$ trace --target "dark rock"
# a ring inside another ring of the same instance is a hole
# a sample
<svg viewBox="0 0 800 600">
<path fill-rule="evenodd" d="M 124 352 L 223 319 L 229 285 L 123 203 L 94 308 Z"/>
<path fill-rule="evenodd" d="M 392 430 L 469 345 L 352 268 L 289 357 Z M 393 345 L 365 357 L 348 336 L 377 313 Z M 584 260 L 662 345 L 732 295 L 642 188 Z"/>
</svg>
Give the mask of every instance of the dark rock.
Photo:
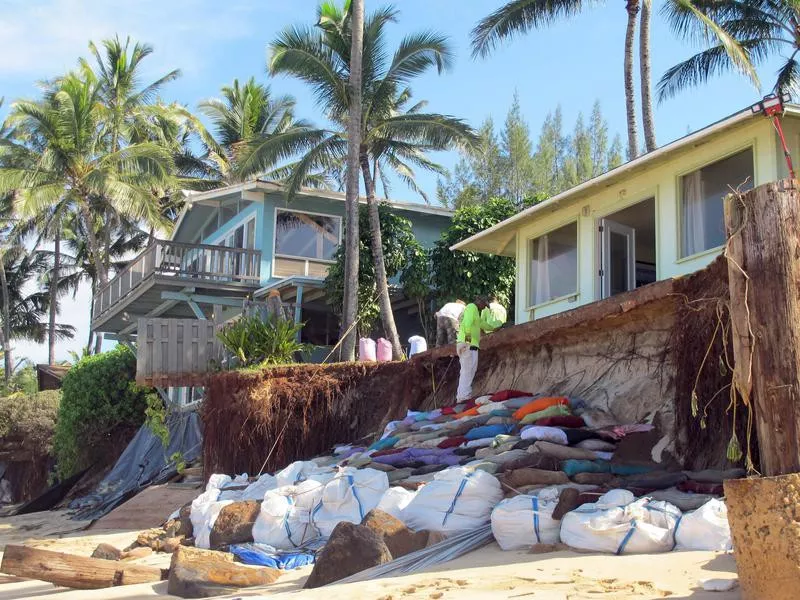
<svg viewBox="0 0 800 600">
<path fill-rule="evenodd" d="M 257 501 L 245 501 L 243 502 L 235 502 L 222 508 L 215 523 L 210 535 L 210 547 L 215 548 L 240 543 L 253 542 L 252 532 L 253 526 L 260 511 L 261 503 Z"/>
<path fill-rule="evenodd" d="M 191 511 L 191 503 L 182 506 L 179 512 L 179 518 L 181 525 L 180 529 L 176 531 L 176 535 L 183 535 L 188 538 L 193 536 L 193 526 L 190 519 Z"/>
<path fill-rule="evenodd" d="M 317 588 L 339 580 L 369 568 L 392 561 L 392 555 L 380 535 L 368 527 L 342 521 L 335 527 L 327 543 L 320 554 L 311 574 L 305 584 L 304 588 Z"/>
<path fill-rule="evenodd" d="M 383 511 L 375 509 L 367 514 L 361 524 L 380 535 L 394 559 L 426 547 L 428 539 L 428 531 L 415 532 L 408 528 L 402 521 Z"/>
<path fill-rule="evenodd" d="M 106 543 L 101 543 L 96 547 L 91 556 L 93 558 L 97 558 L 115 561 L 121 559 L 122 551 L 111 545 Z"/>
<path fill-rule="evenodd" d="M 574 488 L 565 488 L 561 490 L 559 497 L 559 501 L 552 513 L 552 520 L 560 520 L 566 513 L 571 511 L 578 507 L 580 492 Z"/>
<path fill-rule="evenodd" d="M 205 598 L 234 593 L 242 588 L 272 584 L 281 576 L 280 570 L 263 567 L 254 568 L 235 564 L 231 554 L 181 546 L 174 552 L 169 571 L 167 593 L 185 598 Z"/>
</svg>

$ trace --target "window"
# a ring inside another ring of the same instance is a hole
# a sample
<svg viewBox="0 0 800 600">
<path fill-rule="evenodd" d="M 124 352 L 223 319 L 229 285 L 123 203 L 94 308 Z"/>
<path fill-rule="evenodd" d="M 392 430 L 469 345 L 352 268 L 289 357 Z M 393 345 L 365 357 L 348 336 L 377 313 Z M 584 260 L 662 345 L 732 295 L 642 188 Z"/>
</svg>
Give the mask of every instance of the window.
<svg viewBox="0 0 800 600">
<path fill-rule="evenodd" d="M 340 242 L 341 226 L 341 218 L 332 216 L 318 215 L 278 209 L 276 213 L 275 250 L 276 255 L 317 260 L 332 261 Z"/>
<path fill-rule="evenodd" d="M 577 293 L 578 263 L 577 240 L 577 222 L 573 222 L 539 237 L 529 241 L 530 264 L 529 281 L 529 306 L 535 306 L 562 297 Z"/>
<path fill-rule="evenodd" d="M 726 238 L 724 221 L 723 198 L 734 188 L 749 189 L 753 186 L 754 168 L 752 147 L 748 149 L 680 177 L 681 257 L 687 257 L 723 245 Z"/>
</svg>

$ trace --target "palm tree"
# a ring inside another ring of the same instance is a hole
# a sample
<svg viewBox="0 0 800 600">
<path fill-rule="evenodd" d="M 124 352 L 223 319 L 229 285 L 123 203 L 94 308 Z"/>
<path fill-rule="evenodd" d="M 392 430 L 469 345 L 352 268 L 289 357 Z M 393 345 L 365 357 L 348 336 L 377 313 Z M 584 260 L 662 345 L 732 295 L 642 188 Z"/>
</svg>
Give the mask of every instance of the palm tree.
<svg viewBox="0 0 800 600">
<path fill-rule="evenodd" d="M 642 103 L 643 128 L 645 139 L 645 147 L 648 152 L 654 151 L 657 147 L 655 131 L 655 119 L 654 121 L 651 81 L 650 34 L 650 28 L 652 4 L 652 0 L 642 0 L 641 9 L 639 50 L 641 91 Z"/>
<path fill-rule="evenodd" d="M 104 125 L 104 109 L 100 103 L 100 86 L 93 73 L 85 68 L 61 78 L 57 88 L 47 93 L 43 101 L 17 101 L 13 106 L 9 121 L 19 127 L 23 144 L 15 143 L 12 151 L 25 156 L 25 161 L 0 168 L 0 193 L 16 192 L 21 215 L 33 215 L 68 197 L 74 204 L 86 229 L 88 246 L 102 285 L 108 282 L 108 267 L 103 261 L 103 245 L 92 225 L 97 204 L 107 205 L 118 214 L 150 223 L 162 224 L 163 218 L 150 190 L 161 187 L 172 174 L 173 162 L 168 151 L 153 142 L 126 145 L 114 152 L 110 151 Z M 31 136 L 45 141 L 45 145 L 24 146 L 24 141 Z"/>
<path fill-rule="evenodd" d="M 800 63 L 797 58 L 800 50 L 800 4 L 793 0 L 672 0 L 663 6 L 662 11 L 675 32 L 687 40 L 711 44 L 708 48 L 667 70 L 658 85 L 659 100 L 663 100 L 687 88 L 707 82 L 712 76 L 730 71 L 742 72 L 758 89 L 760 84 L 756 66 L 779 55 L 783 61 L 777 73 L 772 91 L 800 94 Z"/>
<path fill-rule="evenodd" d="M 258 83 L 252 77 L 243 85 L 235 78 L 231 86 L 224 86 L 221 90 L 222 98 L 207 99 L 199 104 L 199 110 L 209 118 L 213 126 L 212 131 L 207 130 L 197 118 L 187 115 L 205 150 L 205 154 L 200 160 L 203 179 L 216 185 L 226 185 L 239 182 L 257 176 L 278 180 L 285 178 L 289 171 L 283 161 L 317 141 L 314 129 L 310 123 L 294 117 L 295 99 L 287 95 L 274 97 L 269 87 Z M 324 182 L 324 177 L 311 177 L 303 185 L 317 185 Z"/>
<path fill-rule="evenodd" d="M 557 2 L 545 2 L 541 0 L 512 0 L 480 21 L 471 33 L 473 56 L 486 57 L 502 41 L 531 30 L 543 28 L 563 19 L 577 15 L 588 5 L 580 0 L 565 0 Z M 640 11 L 640 0 L 626 0 L 627 25 L 626 30 L 624 58 L 625 99 L 628 133 L 628 152 L 630 160 L 639 154 L 633 67 L 634 43 L 637 16 Z M 649 30 L 650 8 L 649 3 L 642 12 L 642 31 L 640 39 L 641 80 L 645 136 L 648 151 L 655 149 L 655 133 L 650 94 L 650 77 Z"/>
<path fill-rule="evenodd" d="M 381 316 L 385 334 L 391 340 L 395 357 L 402 357 L 402 350 L 394 323 L 383 257 L 375 182 L 382 178 L 382 173 L 393 171 L 407 184 L 417 191 L 414 167 L 441 173 L 442 168 L 427 158 L 426 153 L 475 143 L 476 137 L 471 128 L 462 120 L 446 115 L 422 112 L 423 103 L 404 109 L 412 95 L 408 83 L 431 68 L 440 73 L 450 67 L 452 53 L 445 37 L 431 31 L 406 36 L 392 55 L 386 48 L 386 24 L 396 21 L 397 11 L 388 6 L 365 18 L 361 75 L 362 105 L 360 123 L 359 163 L 367 197 Z M 353 99 L 349 86 L 352 38 L 350 4 L 341 9 L 331 3 L 323 3 L 318 10 L 318 28 L 298 27 L 286 29 L 271 45 L 269 68 L 272 73 L 291 74 L 312 86 L 319 104 L 334 127 L 321 133 L 320 141 L 294 164 L 286 185 L 290 196 L 299 190 L 308 173 L 316 169 L 325 169 L 341 163 L 346 155 L 349 114 Z"/>
</svg>

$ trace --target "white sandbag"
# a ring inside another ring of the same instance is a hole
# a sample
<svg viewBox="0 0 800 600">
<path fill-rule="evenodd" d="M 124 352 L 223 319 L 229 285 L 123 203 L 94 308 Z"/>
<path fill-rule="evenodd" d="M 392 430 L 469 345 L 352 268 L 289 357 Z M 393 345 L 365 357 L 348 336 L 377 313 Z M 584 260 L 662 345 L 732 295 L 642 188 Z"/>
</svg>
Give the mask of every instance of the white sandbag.
<svg viewBox="0 0 800 600">
<path fill-rule="evenodd" d="M 385 472 L 370 468 L 358 469 L 351 467 L 343 467 L 330 481 L 325 484 L 320 501 L 313 511 L 312 517 L 314 524 L 324 537 L 329 537 L 337 524 L 342 521 L 360 524 L 366 514 L 377 506 L 384 494 L 389 488 L 388 476 Z"/>
<path fill-rule="evenodd" d="M 263 501 L 266 492 L 275 488 L 278 487 L 276 478 L 268 474 L 262 474 L 256 481 L 251 483 L 246 489 L 242 491 L 240 499 L 241 501 L 252 500 Z"/>
<path fill-rule="evenodd" d="M 681 516 L 680 510 L 665 502 L 655 502 L 643 498 L 624 506 L 618 506 L 603 508 L 604 504 L 598 503 L 585 504 L 575 510 L 568 513 L 562 518 L 561 541 L 574 548 L 585 550 L 621 554 L 654 553 L 671 551 L 675 544 L 674 537 L 675 527 Z"/>
<path fill-rule="evenodd" d="M 223 474 L 212 474 L 209 478 L 206 486 L 205 491 L 209 491 L 213 489 L 220 489 L 233 480 L 229 475 Z"/>
<path fill-rule="evenodd" d="M 568 445 L 568 439 L 566 433 L 561 429 L 555 427 L 531 425 L 522 429 L 520 435 L 523 440 L 540 440 L 547 441 L 562 445 Z"/>
<path fill-rule="evenodd" d="M 221 493 L 218 498 L 219 501 L 227 500 L 238 501 L 242 500 L 242 496 L 246 485 L 248 484 L 249 477 L 247 473 L 243 473 L 235 476 L 232 480 L 227 475 L 228 481 L 220 486 Z"/>
<path fill-rule="evenodd" d="M 407 526 L 417 530 L 423 529 L 447 533 L 474 529 L 489 522 L 492 509 L 504 497 L 498 479 L 484 471 L 461 467 L 451 467 L 435 474 L 434 480 L 422 487 L 404 511 L 403 516 Z"/>
<path fill-rule="evenodd" d="M 413 499 L 416 495 L 416 492 L 397 486 L 386 490 L 376 508 L 397 518 L 403 520 L 403 511 Z"/>
<path fill-rule="evenodd" d="M 319 537 L 319 532 L 312 522 L 311 514 L 314 507 L 322 496 L 323 484 L 313 480 L 307 480 L 295 486 L 280 487 L 266 492 L 259 514 L 253 526 L 253 538 L 255 542 L 269 545 L 279 549 L 288 550 L 298 547 L 308 541 Z"/>
<path fill-rule="evenodd" d="M 275 475 L 277 487 L 283 487 L 296 485 L 308 479 L 312 479 L 324 484 L 331 480 L 335 476 L 335 471 L 331 468 L 321 467 L 312 461 L 295 461 L 277 473 Z"/>
<path fill-rule="evenodd" d="M 676 530 L 675 536 L 676 542 L 676 549 L 683 550 L 729 551 L 733 549 L 731 534 L 727 514 L 727 507 L 723 500 L 712 499 L 694 511 L 685 513 Z"/>
<path fill-rule="evenodd" d="M 554 544 L 559 542 L 561 522 L 552 518 L 553 512 L 558 504 L 559 498 L 559 491 L 555 488 L 544 488 L 535 495 L 520 495 L 501 501 L 493 510 L 491 514 L 491 522 L 492 532 L 500 548 L 504 550 L 509 550 L 533 546 L 540 544 Z"/>
<path fill-rule="evenodd" d="M 192 501 L 190 513 L 190 518 L 193 528 L 196 547 L 208 549 L 210 545 L 210 534 L 221 509 L 233 501 L 217 501 L 221 491 L 213 486 L 226 483 L 230 478 L 226 476 L 213 476 L 207 485 L 207 490 Z M 227 481 L 223 478 L 227 477 Z"/>
</svg>

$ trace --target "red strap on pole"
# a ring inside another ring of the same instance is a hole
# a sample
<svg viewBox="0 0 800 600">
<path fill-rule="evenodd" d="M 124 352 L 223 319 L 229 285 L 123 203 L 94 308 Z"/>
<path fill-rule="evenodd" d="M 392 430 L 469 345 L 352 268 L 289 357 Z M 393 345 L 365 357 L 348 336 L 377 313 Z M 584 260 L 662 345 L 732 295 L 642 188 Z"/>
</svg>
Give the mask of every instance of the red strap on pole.
<svg viewBox="0 0 800 600">
<path fill-rule="evenodd" d="M 796 179 L 796 177 L 790 152 L 788 148 L 782 128 L 779 116 L 778 114 L 773 114 L 772 119 L 773 125 L 778 135 L 781 142 L 789 173 L 790 179 Z"/>
</svg>

